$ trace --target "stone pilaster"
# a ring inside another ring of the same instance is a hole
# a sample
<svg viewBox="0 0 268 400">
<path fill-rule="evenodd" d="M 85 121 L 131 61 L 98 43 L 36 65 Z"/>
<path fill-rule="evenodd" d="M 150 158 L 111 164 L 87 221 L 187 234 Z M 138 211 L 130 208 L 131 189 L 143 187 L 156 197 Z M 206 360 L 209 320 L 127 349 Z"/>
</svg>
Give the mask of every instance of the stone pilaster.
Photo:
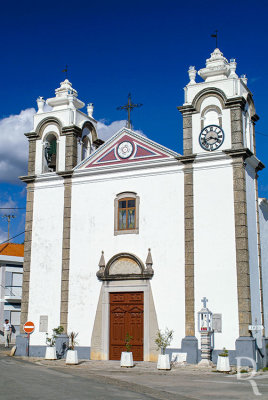
<svg viewBox="0 0 268 400">
<path fill-rule="evenodd" d="M 28 167 L 28 174 L 29 176 L 34 175 L 35 171 L 35 167 L 36 151 L 36 141 L 38 137 L 38 136 L 35 132 L 31 132 L 29 133 L 25 133 L 25 135 L 27 138 L 29 142 L 29 148 Z"/>
<path fill-rule="evenodd" d="M 71 174 L 64 176 L 64 201 L 63 230 L 62 253 L 62 265 L 61 288 L 61 297 L 60 320 L 60 325 L 64 327 L 64 332 L 68 333 L 67 332 L 68 314 L 68 306 L 69 284 L 69 273 L 70 251 L 70 237 L 71 215 L 71 199 L 72 187 Z"/>
<path fill-rule="evenodd" d="M 257 216 L 256 214 L 257 220 L 257 236 L 258 256 L 259 271 L 260 291 L 261 312 L 261 322 L 264 327 L 264 316 L 263 295 L 263 287 L 262 276 L 263 276 L 262 272 L 262 268 L 261 247 L 260 231 L 259 212 L 258 191 L 258 175 L 256 172 L 255 182 L 255 186 L 256 206 L 256 210 Z M 263 334 L 264 336 L 264 332 L 263 330 Z"/>
<path fill-rule="evenodd" d="M 246 151 L 230 152 L 225 152 L 233 157 L 233 179 L 234 201 L 235 229 L 236 253 L 237 286 L 238 300 L 239 326 L 239 337 L 247 337 L 251 336 L 248 330 L 248 325 L 252 323 L 251 312 L 250 274 L 249 265 L 248 234 L 247 211 L 246 188 L 246 182 L 244 161 L 247 156 Z"/>
<path fill-rule="evenodd" d="M 192 154 L 192 115 L 183 114 L 183 154 L 186 156 Z"/>
<path fill-rule="evenodd" d="M 185 244 L 185 336 L 195 336 L 195 324 L 194 297 L 194 205 L 193 182 L 193 162 L 195 158 L 195 155 L 179 157 L 179 159 L 184 165 L 184 222 Z"/>
<path fill-rule="evenodd" d="M 77 138 L 81 136 L 81 129 L 76 126 L 68 126 L 70 127 L 66 127 L 62 128 L 62 135 L 66 136 L 65 158 L 65 170 L 70 170 L 74 168 L 77 164 Z"/>
<path fill-rule="evenodd" d="M 23 333 L 23 326 L 27 320 L 28 316 L 29 291 L 30 274 L 31 258 L 32 229 L 33 219 L 34 192 L 34 185 L 33 180 L 29 182 L 28 181 L 27 190 L 26 215 L 25 228 L 24 254 L 23 273 L 22 295 L 21 304 L 21 313 L 20 332 Z"/>
<path fill-rule="evenodd" d="M 242 110 L 240 106 L 237 106 L 230 109 L 231 119 L 231 129 L 232 145 L 232 149 L 237 150 L 235 149 L 240 149 L 244 147 L 243 138 L 243 125 L 242 114 Z"/>
</svg>

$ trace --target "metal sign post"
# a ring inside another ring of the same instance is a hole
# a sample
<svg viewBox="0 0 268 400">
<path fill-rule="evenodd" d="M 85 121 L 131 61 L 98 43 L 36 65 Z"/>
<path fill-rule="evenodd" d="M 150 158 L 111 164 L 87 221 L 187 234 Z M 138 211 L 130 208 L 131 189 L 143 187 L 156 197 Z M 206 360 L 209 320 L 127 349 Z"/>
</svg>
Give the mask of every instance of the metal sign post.
<svg viewBox="0 0 268 400">
<path fill-rule="evenodd" d="M 27 334 L 27 338 L 26 353 L 29 358 L 30 339 L 30 334 L 34 332 L 35 327 L 34 323 L 30 321 L 28 321 L 24 324 L 23 329 L 26 334 Z"/>
</svg>

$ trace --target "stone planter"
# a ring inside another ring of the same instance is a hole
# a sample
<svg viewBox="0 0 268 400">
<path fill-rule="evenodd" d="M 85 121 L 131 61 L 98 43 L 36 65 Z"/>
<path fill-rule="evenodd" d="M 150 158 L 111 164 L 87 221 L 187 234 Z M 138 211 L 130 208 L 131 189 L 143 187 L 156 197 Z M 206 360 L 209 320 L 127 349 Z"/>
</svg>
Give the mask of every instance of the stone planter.
<svg viewBox="0 0 268 400">
<path fill-rule="evenodd" d="M 133 361 L 133 357 L 132 352 L 122 352 L 121 355 L 120 366 L 123 367 L 133 367 L 134 365 Z"/>
<path fill-rule="evenodd" d="M 56 347 L 54 346 L 49 346 L 47 347 L 46 348 L 45 359 L 50 360 L 55 360 L 57 359 L 56 352 Z"/>
<path fill-rule="evenodd" d="M 67 351 L 66 360 L 66 364 L 76 364 L 74 365 L 78 364 L 78 358 L 77 351 L 75 350 L 69 350 Z"/>
<path fill-rule="evenodd" d="M 217 371 L 225 372 L 229 372 L 231 370 L 229 361 L 229 357 L 227 356 L 228 357 L 220 356 L 219 354 L 217 361 Z"/>
<path fill-rule="evenodd" d="M 157 369 L 162 370 L 169 370 L 171 369 L 170 364 L 169 355 L 167 354 L 160 354 L 158 357 Z"/>
</svg>

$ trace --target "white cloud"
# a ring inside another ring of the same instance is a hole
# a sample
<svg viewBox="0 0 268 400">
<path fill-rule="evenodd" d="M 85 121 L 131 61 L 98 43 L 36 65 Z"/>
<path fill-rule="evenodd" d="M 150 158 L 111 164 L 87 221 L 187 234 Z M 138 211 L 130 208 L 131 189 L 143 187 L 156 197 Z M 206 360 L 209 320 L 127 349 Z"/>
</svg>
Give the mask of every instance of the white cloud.
<svg viewBox="0 0 268 400">
<path fill-rule="evenodd" d="M 31 131 L 33 127 L 33 117 L 36 111 L 33 107 L 20 112 L 20 114 L 7 117 L 0 120 L 0 182 L 18 183 L 18 176 L 25 175 L 27 174 L 28 151 L 28 141 L 24 134 Z M 100 138 L 105 141 L 122 128 L 126 126 L 126 120 L 118 120 L 106 125 L 106 120 L 100 120 L 97 124 L 97 131 Z M 143 132 L 135 130 L 142 135 Z"/>
<path fill-rule="evenodd" d="M 0 182 L 7 182 L 12 183 L 17 182 L 17 177 L 21 175 L 25 175 L 27 172 L 28 146 L 28 142 L 24 134 L 25 133 L 31 131 L 33 126 L 33 116 L 35 113 L 35 108 L 29 108 L 31 109 L 22 110 L 19 115 L 12 115 L 1 120 L 0 121 Z"/>
<path fill-rule="evenodd" d="M 105 141 L 108 139 L 121 129 L 121 128 L 126 127 L 127 120 L 121 120 L 115 121 L 108 125 L 105 124 L 106 121 L 104 120 L 100 120 L 97 124 L 97 129 L 98 137 L 103 140 Z M 143 135 L 144 135 L 142 131 L 137 130 L 133 130 Z"/>
</svg>

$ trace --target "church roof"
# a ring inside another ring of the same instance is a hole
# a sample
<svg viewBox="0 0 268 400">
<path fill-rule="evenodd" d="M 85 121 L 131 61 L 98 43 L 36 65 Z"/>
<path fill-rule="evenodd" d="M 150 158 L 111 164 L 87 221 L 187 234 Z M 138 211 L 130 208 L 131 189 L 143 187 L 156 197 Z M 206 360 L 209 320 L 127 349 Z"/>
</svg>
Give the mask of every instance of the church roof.
<svg viewBox="0 0 268 400">
<path fill-rule="evenodd" d="M 23 257 L 24 255 L 24 244 L 10 243 L 0 244 L 0 255 L 12 256 L 19 257 Z"/>
<path fill-rule="evenodd" d="M 74 168 L 76 169 L 84 169 L 92 167 L 108 166 L 116 164 L 129 164 L 137 162 L 158 160 L 172 158 L 176 158 L 181 155 L 149 139 L 145 136 L 139 133 L 133 131 L 127 128 L 123 128 L 116 133 L 93 153 Z"/>
</svg>

